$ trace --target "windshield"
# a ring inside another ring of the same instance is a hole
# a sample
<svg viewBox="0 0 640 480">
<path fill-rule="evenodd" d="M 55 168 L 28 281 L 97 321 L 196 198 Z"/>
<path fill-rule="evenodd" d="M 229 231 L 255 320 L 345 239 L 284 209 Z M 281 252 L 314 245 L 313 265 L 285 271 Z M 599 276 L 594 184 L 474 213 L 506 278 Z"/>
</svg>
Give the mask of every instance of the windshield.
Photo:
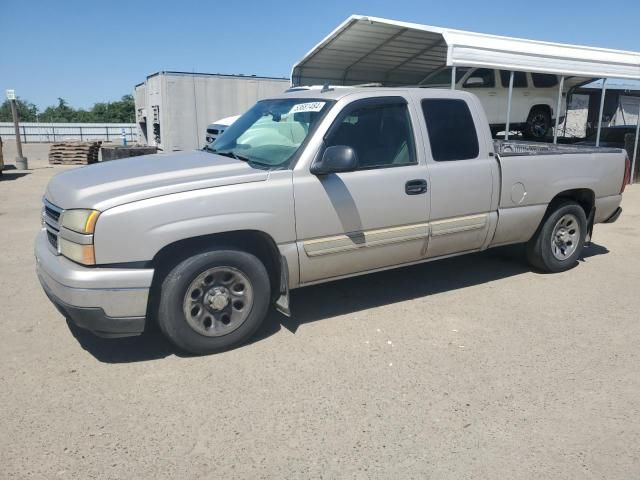
<svg viewBox="0 0 640 480">
<path fill-rule="evenodd" d="M 314 127 L 334 102 L 327 100 L 293 98 L 260 101 L 237 120 L 219 137 L 205 148 L 205 150 L 245 161 L 258 166 L 272 168 L 286 168 L 293 157 Z"/>
</svg>

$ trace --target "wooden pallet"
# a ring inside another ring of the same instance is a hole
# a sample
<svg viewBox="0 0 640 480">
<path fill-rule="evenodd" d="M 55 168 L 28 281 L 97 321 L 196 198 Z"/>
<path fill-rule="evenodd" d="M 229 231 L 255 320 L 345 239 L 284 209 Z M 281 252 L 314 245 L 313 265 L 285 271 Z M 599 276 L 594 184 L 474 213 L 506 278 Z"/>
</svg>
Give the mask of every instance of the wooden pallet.
<svg viewBox="0 0 640 480">
<path fill-rule="evenodd" d="M 66 159 L 60 160 L 50 159 L 49 163 L 53 165 L 86 165 L 94 163 L 97 163 L 94 161 L 86 161 L 88 160 L 84 158 L 78 159 L 79 158 L 74 158 L 72 159 Z"/>
<path fill-rule="evenodd" d="M 51 145 L 49 153 L 49 163 L 59 165 L 84 165 L 98 162 L 98 155 L 100 148 L 102 142 L 79 142 L 67 142 L 55 143 Z"/>
</svg>

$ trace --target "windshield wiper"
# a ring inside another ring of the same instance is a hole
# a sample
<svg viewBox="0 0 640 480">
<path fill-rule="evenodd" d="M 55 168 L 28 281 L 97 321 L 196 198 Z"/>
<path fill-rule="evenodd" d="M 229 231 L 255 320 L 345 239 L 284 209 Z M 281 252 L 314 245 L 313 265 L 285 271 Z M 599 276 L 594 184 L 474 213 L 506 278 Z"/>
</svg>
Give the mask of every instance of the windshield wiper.
<svg viewBox="0 0 640 480">
<path fill-rule="evenodd" d="M 214 149 L 208 148 L 209 151 L 215 154 L 228 157 L 230 158 L 239 159 L 239 157 L 232 151 L 224 151 L 226 152 L 216 150 Z"/>
<path fill-rule="evenodd" d="M 223 152 L 213 149 L 205 147 L 206 148 L 213 153 L 223 156 L 246 162 L 251 162 L 253 161 L 249 158 L 241 155 L 239 155 L 232 150 L 227 151 Z"/>
<path fill-rule="evenodd" d="M 232 150 L 222 152 L 217 150 L 205 147 L 209 151 L 216 154 L 227 157 L 237 159 L 235 160 L 243 161 L 255 167 L 267 168 L 271 168 L 272 165 L 256 161 L 249 158 L 245 156 L 240 155 L 236 153 Z"/>
<path fill-rule="evenodd" d="M 250 163 L 253 161 L 247 157 L 240 155 L 236 154 L 235 152 L 231 151 L 230 153 L 232 154 L 234 158 L 238 160 L 248 162 L 246 163 Z"/>
</svg>

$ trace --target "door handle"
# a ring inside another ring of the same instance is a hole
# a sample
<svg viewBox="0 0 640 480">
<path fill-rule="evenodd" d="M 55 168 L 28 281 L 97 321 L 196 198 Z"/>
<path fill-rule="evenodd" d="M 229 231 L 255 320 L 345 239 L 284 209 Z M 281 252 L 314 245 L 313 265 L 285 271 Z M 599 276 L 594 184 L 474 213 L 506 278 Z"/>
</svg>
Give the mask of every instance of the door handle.
<svg viewBox="0 0 640 480">
<path fill-rule="evenodd" d="M 487 93 L 489 94 L 487 95 L 492 96 L 496 96 L 497 94 L 497 92 L 493 91 Z"/>
<path fill-rule="evenodd" d="M 423 179 L 417 179 L 411 180 L 406 182 L 405 187 L 405 193 L 408 195 L 416 195 L 428 192 L 427 191 L 427 181 Z"/>
</svg>

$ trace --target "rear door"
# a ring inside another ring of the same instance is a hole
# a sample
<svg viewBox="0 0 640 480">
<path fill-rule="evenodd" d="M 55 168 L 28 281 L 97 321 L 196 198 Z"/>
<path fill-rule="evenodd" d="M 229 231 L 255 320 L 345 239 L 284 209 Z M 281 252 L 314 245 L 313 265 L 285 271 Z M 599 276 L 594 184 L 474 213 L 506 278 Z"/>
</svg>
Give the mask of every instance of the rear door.
<svg viewBox="0 0 640 480">
<path fill-rule="evenodd" d="M 310 173 L 309 165 L 297 166 L 294 172 L 295 211 L 301 282 L 306 283 L 419 260 L 426 257 L 428 234 L 428 213 L 427 170 L 423 150 L 418 148 L 422 143 L 418 114 L 402 95 L 356 100 L 345 106 L 335 119 L 324 139 L 318 155 L 329 145 L 346 145 L 354 149 L 358 157 L 358 168 L 354 171 L 317 176 Z"/>
<path fill-rule="evenodd" d="M 422 126 L 426 131 L 425 149 L 428 163 L 430 196 L 430 239 L 427 253 L 430 258 L 484 248 L 495 228 L 497 220 L 497 209 L 499 190 L 499 166 L 494 156 L 485 117 L 478 104 L 467 95 L 450 92 L 437 96 L 426 93 L 418 96 L 421 113 Z"/>
</svg>

